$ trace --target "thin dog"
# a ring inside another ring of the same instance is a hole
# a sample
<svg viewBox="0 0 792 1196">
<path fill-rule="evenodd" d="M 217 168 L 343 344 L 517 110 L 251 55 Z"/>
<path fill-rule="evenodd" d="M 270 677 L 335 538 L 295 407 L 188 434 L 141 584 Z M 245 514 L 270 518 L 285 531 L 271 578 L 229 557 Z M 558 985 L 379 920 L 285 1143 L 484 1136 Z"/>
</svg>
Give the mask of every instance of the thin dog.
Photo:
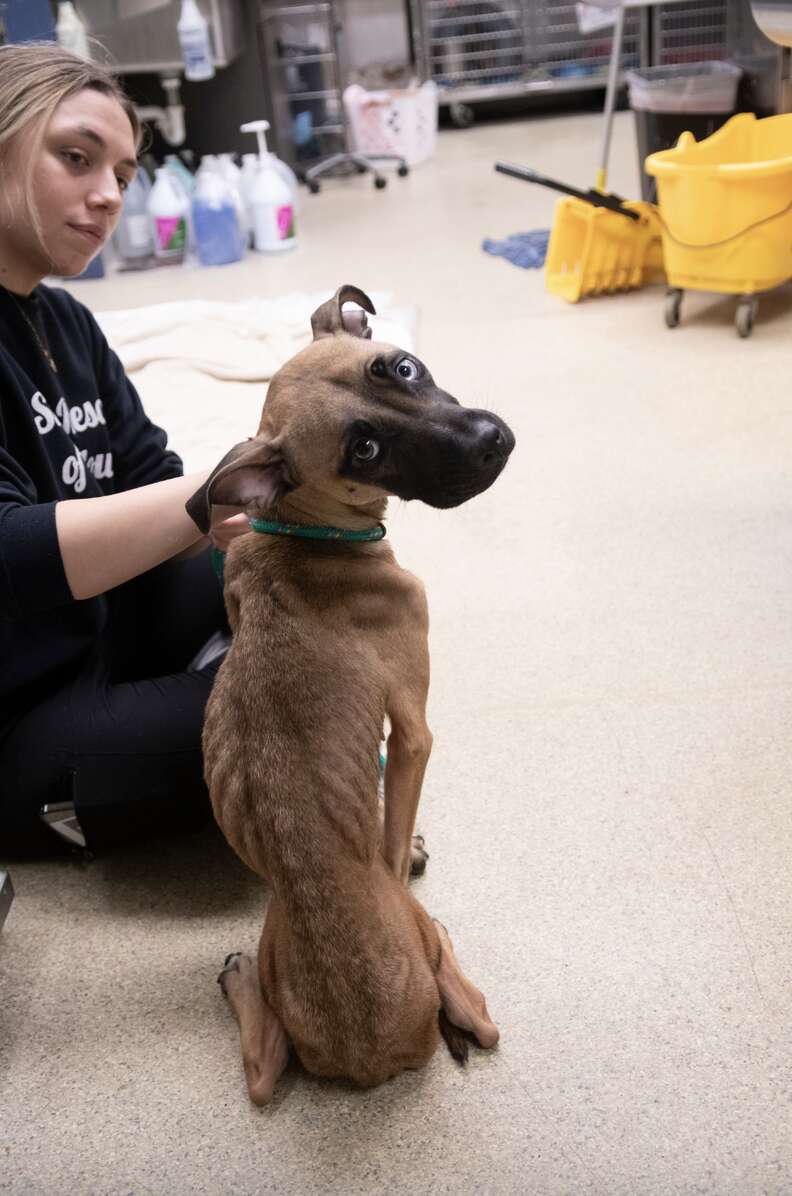
<svg viewBox="0 0 792 1196">
<path fill-rule="evenodd" d="M 500 474 L 516 442 L 508 426 L 493 413 L 465 408 L 437 387 L 425 366 L 411 353 L 371 341 L 364 310 L 342 310 L 348 300 L 374 315 L 370 299 L 356 287 L 344 286 L 312 316 L 313 342 L 273 376 L 256 436 L 230 451 L 187 506 L 201 530 L 209 529 L 213 503 L 245 506 L 254 531 L 233 541 L 225 566 L 225 600 L 234 637 L 207 704 L 204 733 L 205 773 L 216 820 L 234 850 L 273 889 L 255 965 L 245 954 L 230 955 L 219 980 L 238 1020 L 250 1099 L 267 1104 L 292 1046 L 307 1072 L 370 1086 L 429 1061 L 442 1033 L 456 1058 L 466 1059 L 469 1036 L 488 1049 L 499 1040 L 483 996 L 460 970 L 446 929 L 429 915 L 407 889 L 417 808 L 432 741 L 425 716 L 429 676 L 427 604 L 422 583 L 398 565 L 381 526 L 389 495 L 452 508 L 488 488 Z M 386 718 L 389 725 L 383 825 L 378 812 L 378 751 Z"/>
</svg>

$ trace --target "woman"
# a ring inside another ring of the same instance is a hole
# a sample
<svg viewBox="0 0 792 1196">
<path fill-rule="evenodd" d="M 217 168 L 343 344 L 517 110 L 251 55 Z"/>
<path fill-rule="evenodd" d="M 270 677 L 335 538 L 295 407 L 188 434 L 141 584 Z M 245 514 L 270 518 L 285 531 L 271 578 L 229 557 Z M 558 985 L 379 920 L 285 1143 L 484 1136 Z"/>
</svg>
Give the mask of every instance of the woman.
<svg viewBox="0 0 792 1196">
<path fill-rule="evenodd" d="M 79 275 L 109 238 L 119 218 L 124 190 L 135 174 L 140 128 L 134 109 L 109 73 L 52 45 L 0 47 L 0 856 L 62 853 L 70 848 L 54 828 L 95 850 L 144 834 L 198 825 L 209 816 L 199 747 L 203 710 L 219 660 L 190 663 L 209 638 L 225 625 L 221 593 L 206 548 L 183 506 L 206 475 L 183 476 L 180 458 L 166 448 L 166 435 L 146 418 L 138 396 L 88 310 L 65 292 L 40 285 L 45 275 Z M 248 526 L 240 515 L 214 526 L 212 539 L 222 547 Z M 52 805 L 73 804 L 77 822 L 66 823 Z"/>
</svg>

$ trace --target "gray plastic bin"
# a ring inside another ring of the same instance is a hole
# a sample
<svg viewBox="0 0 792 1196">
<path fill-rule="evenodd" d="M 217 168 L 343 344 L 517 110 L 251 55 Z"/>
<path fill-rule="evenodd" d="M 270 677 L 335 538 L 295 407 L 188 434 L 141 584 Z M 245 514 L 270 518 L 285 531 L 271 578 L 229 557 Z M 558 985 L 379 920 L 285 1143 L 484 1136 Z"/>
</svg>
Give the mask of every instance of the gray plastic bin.
<svg viewBox="0 0 792 1196">
<path fill-rule="evenodd" d="M 644 173 L 644 161 L 649 154 L 673 147 L 683 131 L 691 131 L 698 141 L 708 137 L 724 124 L 736 110 L 738 86 L 743 72 L 741 67 L 727 62 L 712 61 L 647 68 L 628 72 L 629 99 L 635 114 L 642 196 L 646 200 L 655 200 L 655 180 Z"/>
</svg>

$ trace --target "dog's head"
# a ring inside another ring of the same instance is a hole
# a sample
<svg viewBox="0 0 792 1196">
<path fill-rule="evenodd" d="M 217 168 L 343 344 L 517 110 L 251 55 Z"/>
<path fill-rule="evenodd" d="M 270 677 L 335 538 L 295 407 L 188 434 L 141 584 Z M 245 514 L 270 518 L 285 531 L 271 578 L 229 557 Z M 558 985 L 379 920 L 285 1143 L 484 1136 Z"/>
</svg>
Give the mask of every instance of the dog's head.
<svg viewBox="0 0 792 1196">
<path fill-rule="evenodd" d="M 256 437 L 232 449 L 188 504 L 188 512 L 202 530 L 209 529 L 211 504 L 246 506 L 252 511 L 273 510 L 286 494 L 304 487 L 349 506 L 365 507 L 390 496 L 419 500 L 438 508 L 454 507 L 487 489 L 500 474 L 514 446 L 514 435 L 504 421 L 490 412 L 464 407 L 436 385 L 428 369 L 412 353 L 372 341 L 365 313 L 375 314 L 370 298 L 355 287 L 344 286 L 312 315 L 313 342 L 284 365 L 271 381 Z M 343 311 L 344 303 L 359 303 L 359 309 Z"/>
</svg>

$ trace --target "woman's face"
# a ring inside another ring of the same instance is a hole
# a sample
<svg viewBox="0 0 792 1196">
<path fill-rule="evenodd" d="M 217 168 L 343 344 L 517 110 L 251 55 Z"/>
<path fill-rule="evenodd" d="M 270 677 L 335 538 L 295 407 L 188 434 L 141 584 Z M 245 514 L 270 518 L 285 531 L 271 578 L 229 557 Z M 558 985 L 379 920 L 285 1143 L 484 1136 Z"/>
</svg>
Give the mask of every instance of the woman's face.
<svg viewBox="0 0 792 1196">
<path fill-rule="evenodd" d="M 92 89 L 85 89 L 60 103 L 45 129 L 37 160 L 32 165 L 32 185 L 42 236 L 40 240 L 22 199 L 11 203 L 11 212 L 0 223 L 0 281 L 11 289 L 28 290 L 49 273 L 70 277 L 81 273 L 109 238 L 120 217 L 123 193 L 136 171 L 136 150 L 132 127 L 124 110 L 114 98 Z M 24 158 L 24 132 L 14 149 Z"/>
</svg>

